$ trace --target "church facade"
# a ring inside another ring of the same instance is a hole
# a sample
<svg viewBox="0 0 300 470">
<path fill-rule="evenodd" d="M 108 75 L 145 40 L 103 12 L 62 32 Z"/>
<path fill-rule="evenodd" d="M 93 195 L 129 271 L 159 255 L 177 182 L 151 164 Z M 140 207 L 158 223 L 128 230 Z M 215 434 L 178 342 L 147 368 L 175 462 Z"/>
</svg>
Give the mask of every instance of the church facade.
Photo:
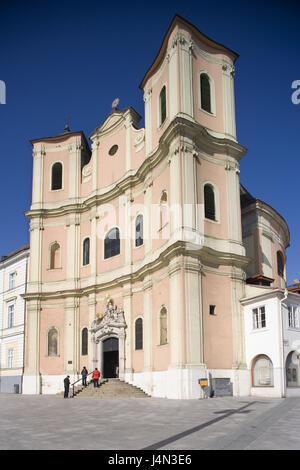
<svg viewBox="0 0 300 470">
<path fill-rule="evenodd" d="M 234 87 L 234 65 L 238 54 L 207 37 L 188 21 L 175 15 L 156 57 L 139 86 L 144 91 L 145 127 L 139 128 L 140 115 L 132 108 L 120 109 L 116 100 L 109 115 L 90 135 L 91 149 L 83 132 L 65 132 L 56 136 L 33 139 L 33 180 L 32 203 L 26 214 L 30 221 L 30 265 L 26 299 L 27 305 L 23 393 L 58 393 L 62 388 L 63 377 L 67 374 L 75 381 L 84 365 L 91 371 L 97 366 L 103 377 L 118 377 L 143 389 L 152 396 L 174 398 L 199 398 L 202 393 L 199 383 L 200 378 L 228 378 L 235 396 L 249 395 L 251 387 L 251 368 L 246 351 L 243 299 L 249 297 L 249 289 L 285 289 L 285 251 L 289 244 L 289 232 L 285 220 L 269 205 L 252 197 L 239 183 L 239 163 L 247 151 L 236 139 Z"/>
</svg>

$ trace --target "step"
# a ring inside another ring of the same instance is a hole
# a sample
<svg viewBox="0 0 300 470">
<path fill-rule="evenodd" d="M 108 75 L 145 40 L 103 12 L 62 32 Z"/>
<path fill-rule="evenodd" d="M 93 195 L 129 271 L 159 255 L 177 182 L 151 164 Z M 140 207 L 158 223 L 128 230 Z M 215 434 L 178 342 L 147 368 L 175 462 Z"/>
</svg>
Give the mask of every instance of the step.
<svg viewBox="0 0 300 470">
<path fill-rule="evenodd" d="M 137 387 L 120 380 L 121 379 L 105 379 L 100 382 L 100 388 L 95 388 L 91 382 L 86 388 L 79 390 L 75 390 L 75 397 L 84 397 L 107 398 L 126 398 L 124 397 L 145 398 L 150 396 L 143 391 L 143 390 Z"/>
</svg>

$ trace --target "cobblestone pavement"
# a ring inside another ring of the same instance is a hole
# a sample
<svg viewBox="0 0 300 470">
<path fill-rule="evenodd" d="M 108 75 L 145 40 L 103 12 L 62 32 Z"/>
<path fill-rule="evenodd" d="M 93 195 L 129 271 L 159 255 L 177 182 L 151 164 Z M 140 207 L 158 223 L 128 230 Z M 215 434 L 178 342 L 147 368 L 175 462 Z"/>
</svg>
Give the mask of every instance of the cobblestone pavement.
<svg viewBox="0 0 300 470">
<path fill-rule="evenodd" d="M 274 399 L 225 397 L 202 400 L 172 400 L 155 398 L 97 399 L 92 398 L 66 399 L 56 396 L 39 396 L 0 394 L 0 450 L 82 450 L 86 449 L 127 450 L 190 450 L 213 449 L 300 449 L 300 398 Z"/>
</svg>

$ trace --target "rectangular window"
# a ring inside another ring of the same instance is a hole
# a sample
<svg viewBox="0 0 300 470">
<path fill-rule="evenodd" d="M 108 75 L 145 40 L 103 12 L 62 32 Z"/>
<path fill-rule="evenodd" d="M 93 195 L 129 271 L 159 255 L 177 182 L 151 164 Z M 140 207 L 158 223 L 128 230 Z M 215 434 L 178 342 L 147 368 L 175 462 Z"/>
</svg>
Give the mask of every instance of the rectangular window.
<svg viewBox="0 0 300 470">
<path fill-rule="evenodd" d="M 262 307 L 256 308 L 252 310 L 253 320 L 253 329 L 258 329 L 266 327 L 266 323 L 265 308 L 263 305 Z"/>
<path fill-rule="evenodd" d="M 9 305 L 8 308 L 8 319 L 7 324 L 8 328 L 12 328 L 14 325 L 14 312 L 15 306 L 13 305 Z"/>
<path fill-rule="evenodd" d="M 13 349 L 9 349 L 8 351 L 7 358 L 7 366 L 8 368 L 12 368 L 13 366 Z"/>
<path fill-rule="evenodd" d="M 10 273 L 9 276 L 9 290 L 14 289 L 15 287 L 15 281 L 16 273 L 14 272 L 15 273 Z"/>
<path fill-rule="evenodd" d="M 299 328 L 298 315 L 297 307 L 293 306 L 288 306 L 288 313 L 289 327 L 292 328 Z"/>
</svg>

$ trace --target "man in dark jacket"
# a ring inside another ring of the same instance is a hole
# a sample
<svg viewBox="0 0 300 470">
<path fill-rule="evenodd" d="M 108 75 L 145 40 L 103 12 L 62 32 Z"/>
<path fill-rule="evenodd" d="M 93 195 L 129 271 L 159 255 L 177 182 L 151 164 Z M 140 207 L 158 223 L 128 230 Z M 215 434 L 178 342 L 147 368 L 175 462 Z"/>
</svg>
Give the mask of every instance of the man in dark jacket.
<svg viewBox="0 0 300 470">
<path fill-rule="evenodd" d="M 67 376 L 64 380 L 64 398 L 68 398 L 69 393 L 70 379 L 69 381 L 70 376 Z"/>
<path fill-rule="evenodd" d="M 81 372 L 82 378 L 82 386 L 83 386 L 87 387 L 87 383 L 86 381 L 88 373 L 88 372 L 85 366 L 84 366 Z"/>
</svg>

